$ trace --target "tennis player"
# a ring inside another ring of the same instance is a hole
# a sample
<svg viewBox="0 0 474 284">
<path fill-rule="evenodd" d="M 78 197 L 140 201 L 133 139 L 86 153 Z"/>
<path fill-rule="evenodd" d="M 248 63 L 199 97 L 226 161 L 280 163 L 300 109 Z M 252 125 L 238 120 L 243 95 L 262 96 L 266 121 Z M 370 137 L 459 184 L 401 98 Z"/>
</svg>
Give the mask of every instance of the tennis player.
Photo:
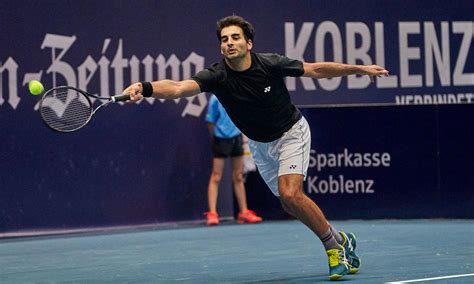
<svg viewBox="0 0 474 284">
<path fill-rule="evenodd" d="M 334 281 L 349 273 L 356 273 L 359 269 L 361 259 L 355 254 L 356 240 L 353 234 L 340 232 L 330 225 L 319 207 L 303 192 L 303 182 L 307 173 L 310 150 L 310 129 L 306 120 L 291 101 L 289 93 L 283 79 L 288 76 L 296 77 L 301 76 L 317 79 L 351 75 L 388 76 L 388 71 L 378 65 L 352 65 L 330 62 L 310 63 L 292 59 L 275 54 L 259 54 L 251 52 L 254 41 L 254 27 L 240 16 L 229 16 L 217 21 L 217 34 L 223 59 L 209 68 L 201 71 L 188 80 L 177 81 L 167 80 L 134 83 L 123 91 L 131 95 L 131 101 L 136 101 L 149 96 L 162 99 L 172 99 L 193 96 L 202 92 L 212 92 L 217 96 L 235 125 L 250 139 L 249 143 L 254 160 L 261 175 L 274 195 L 278 196 L 284 209 L 303 223 L 318 236 L 326 250 L 329 263 L 329 278 Z"/>
</svg>

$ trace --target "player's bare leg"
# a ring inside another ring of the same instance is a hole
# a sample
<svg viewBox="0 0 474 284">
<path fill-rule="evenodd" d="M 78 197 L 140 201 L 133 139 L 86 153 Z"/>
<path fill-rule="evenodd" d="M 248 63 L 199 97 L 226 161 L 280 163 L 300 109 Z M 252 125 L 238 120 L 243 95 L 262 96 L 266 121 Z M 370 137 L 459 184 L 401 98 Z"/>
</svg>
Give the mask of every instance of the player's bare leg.
<svg viewBox="0 0 474 284">
<path fill-rule="evenodd" d="M 323 236 L 327 231 L 329 227 L 328 222 L 322 211 L 320 209 L 311 199 L 304 194 L 303 189 L 303 184 L 304 176 L 296 174 L 289 174 L 287 175 L 279 176 L 278 181 L 278 188 L 280 196 L 280 200 L 284 209 L 289 213 L 301 221 L 319 237 Z"/>
<path fill-rule="evenodd" d="M 329 279 L 336 280 L 342 277 L 349 272 L 349 264 L 347 261 L 344 247 L 337 243 L 326 218 L 320 208 L 308 197 L 303 193 L 303 184 L 304 176 L 296 174 L 289 174 L 278 177 L 278 189 L 280 196 L 280 200 L 284 209 L 290 214 L 296 217 L 317 235 L 325 247 L 328 256 L 329 268 Z"/>
</svg>

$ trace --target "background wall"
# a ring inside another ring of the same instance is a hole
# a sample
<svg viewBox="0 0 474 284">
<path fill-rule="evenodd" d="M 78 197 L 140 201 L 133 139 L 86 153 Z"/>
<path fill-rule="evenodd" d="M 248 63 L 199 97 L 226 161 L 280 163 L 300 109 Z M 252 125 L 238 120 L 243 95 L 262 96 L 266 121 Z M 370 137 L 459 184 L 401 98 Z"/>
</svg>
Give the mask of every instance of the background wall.
<svg viewBox="0 0 474 284">
<path fill-rule="evenodd" d="M 471 162 L 474 158 L 474 131 L 470 130 L 474 111 L 474 105 L 431 105 L 417 106 L 405 106 L 365 107 L 302 109 L 312 128 L 312 150 L 309 171 L 304 187 L 305 192 L 321 206 L 329 219 L 413 218 L 474 218 L 474 180 Z M 250 191 L 249 199 L 262 202 L 254 205 L 261 209 L 263 215 L 281 218 L 286 215 L 281 212 L 277 212 L 264 204 L 271 201 L 272 196 Z M 249 180 L 251 188 L 265 187 L 262 180 L 256 177 Z"/>
<path fill-rule="evenodd" d="M 215 31 L 215 20 L 233 13 L 244 16 L 257 28 L 254 52 L 273 52 L 308 61 L 334 61 L 369 64 L 376 63 L 387 67 L 393 76 L 369 84 L 367 78 L 357 77 L 324 80 L 288 79 L 287 84 L 295 103 L 302 108 L 313 129 L 312 161 L 305 189 L 310 196 L 319 202 L 331 218 L 366 218 L 473 217 L 473 133 L 472 129 L 474 70 L 472 1 L 389 1 L 382 4 L 378 1 L 297 1 L 237 1 L 61 1 L 6 1 L 0 3 L 0 204 L 0 232 L 47 228 L 69 228 L 199 220 L 206 209 L 206 191 L 211 159 L 204 116 L 208 93 L 175 101 L 145 100 L 135 105 L 114 105 L 100 111 L 89 125 L 79 132 L 67 135 L 54 133 L 43 126 L 37 110 L 38 98 L 28 94 L 26 84 L 33 79 L 41 80 L 47 88 L 60 85 L 73 85 L 104 96 L 120 93 L 131 81 L 164 79 L 185 79 L 220 59 Z M 258 177 L 251 177 L 248 184 L 249 202 L 268 219 L 287 217 Z M 378 107 L 313 108 L 331 104 L 350 106 L 356 104 L 399 105 Z M 362 166 L 354 166 L 356 154 L 361 154 Z M 330 162 L 331 158 L 341 156 L 342 162 Z"/>
</svg>

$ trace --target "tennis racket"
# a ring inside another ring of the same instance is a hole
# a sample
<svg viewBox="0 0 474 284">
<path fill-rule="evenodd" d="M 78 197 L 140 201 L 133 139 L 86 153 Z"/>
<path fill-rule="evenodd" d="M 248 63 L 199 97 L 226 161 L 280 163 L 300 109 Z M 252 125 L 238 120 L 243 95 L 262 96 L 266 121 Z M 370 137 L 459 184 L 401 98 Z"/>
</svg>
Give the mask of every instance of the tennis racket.
<svg viewBox="0 0 474 284">
<path fill-rule="evenodd" d="M 42 119 L 47 126 L 53 130 L 64 133 L 76 131 L 82 128 L 90 121 L 92 117 L 100 108 L 104 107 L 113 102 L 125 101 L 130 99 L 130 95 L 124 94 L 114 96 L 107 98 L 96 96 L 77 88 L 69 86 L 60 86 L 51 89 L 45 92 L 40 102 L 39 108 Z M 92 97 L 103 102 L 95 108 L 93 106 Z"/>
</svg>

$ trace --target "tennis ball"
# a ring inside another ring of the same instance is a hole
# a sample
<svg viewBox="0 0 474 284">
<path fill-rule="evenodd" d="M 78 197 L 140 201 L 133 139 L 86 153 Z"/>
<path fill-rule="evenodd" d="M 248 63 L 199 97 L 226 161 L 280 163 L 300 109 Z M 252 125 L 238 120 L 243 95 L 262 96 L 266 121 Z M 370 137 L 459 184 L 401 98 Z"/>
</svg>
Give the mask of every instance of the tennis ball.
<svg viewBox="0 0 474 284">
<path fill-rule="evenodd" d="M 44 92 L 44 88 L 42 84 L 42 83 L 36 80 L 33 80 L 29 82 L 28 87 L 29 90 L 32 95 L 38 95 Z"/>
</svg>

